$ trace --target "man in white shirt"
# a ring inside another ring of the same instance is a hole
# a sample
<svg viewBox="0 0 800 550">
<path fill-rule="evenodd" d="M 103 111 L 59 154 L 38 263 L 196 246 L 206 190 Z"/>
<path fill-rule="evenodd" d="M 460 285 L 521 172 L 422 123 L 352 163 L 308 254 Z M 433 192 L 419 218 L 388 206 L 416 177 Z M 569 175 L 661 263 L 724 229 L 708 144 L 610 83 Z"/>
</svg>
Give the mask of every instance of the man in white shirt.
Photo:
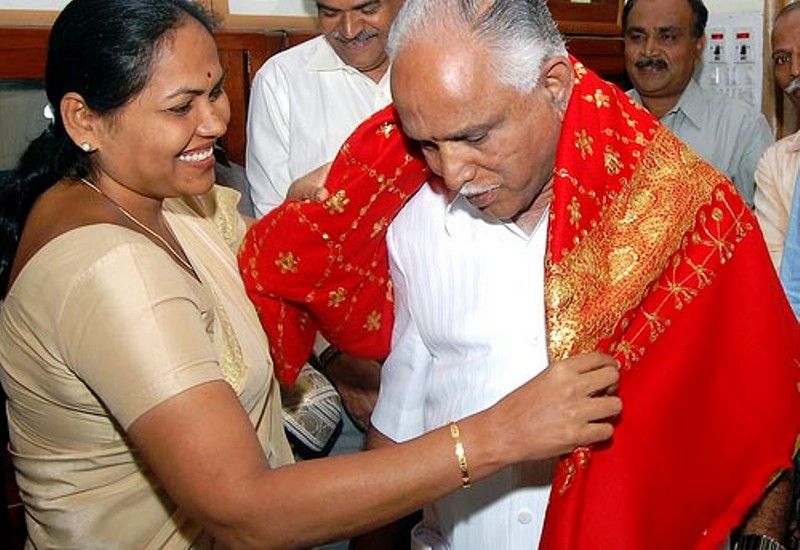
<svg viewBox="0 0 800 550">
<path fill-rule="evenodd" d="M 765 151 L 757 166 L 756 175 L 755 210 L 772 259 L 776 269 L 780 269 L 789 222 L 792 201 L 794 196 L 796 179 L 800 170 L 800 131 L 783 138 Z M 793 3 L 785 6 L 777 15 L 773 23 L 772 48 L 773 75 L 777 84 L 786 94 L 796 109 L 800 111 L 800 3 Z"/>
<path fill-rule="evenodd" d="M 545 274 L 548 225 L 567 212 L 577 227 L 584 212 L 578 200 L 562 211 L 549 207 L 554 194 L 554 169 L 563 188 L 574 186 L 593 200 L 599 200 L 583 187 L 569 166 L 557 168 L 556 156 L 580 149 L 587 160 L 597 149 L 604 155 L 596 176 L 601 179 L 622 171 L 621 159 L 584 130 L 562 129 L 569 110 L 587 102 L 596 106 L 595 119 L 616 100 L 597 87 L 595 93 L 571 98 L 585 68 L 568 60 L 564 44 L 543 1 L 497 0 L 470 6 L 456 0 L 407 0 L 392 30 L 388 48 L 393 62 L 392 92 L 405 135 L 419 145 L 432 172 L 442 178 L 422 187 L 393 219 L 386 237 L 394 294 L 395 313 L 391 349 L 382 369 L 380 393 L 372 418 L 369 447 L 378 448 L 407 440 L 488 407 L 529 380 L 548 371 L 548 339 L 545 320 L 554 311 L 568 308 L 574 293 L 566 290 L 545 312 Z M 467 550 L 533 548 L 539 544 L 553 476 L 551 460 L 541 460 L 501 472 L 428 505 L 422 522 L 414 529 L 412 548 Z M 647 209 L 653 196 L 632 202 Z M 559 415 L 558 406 L 544 414 Z M 621 143 L 625 139 L 609 130 Z"/>
<path fill-rule="evenodd" d="M 742 100 L 725 96 L 702 88 L 693 80 L 692 76 L 705 46 L 705 27 L 709 12 L 701 0 L 628 0 L 623 11 L 626 71 L 634 86 L 629 95 L 661 120 L 673 133 L 734 182 L 748 205 L 753 205 L 755 167 L 764 149 L 774 142 L 773 135 L 763 114 Z"/>
<path fill-rule="evenodd" d="M 283 201 L 291 184 L 309 173 L 323 179 L 328 165 L 344 141 L 359 123 L 391 101 L 389 86 L 389 62 L 385 52 L 388 29 L 403 0 L 325 0 L 317 2 L 319 25 L 322 35 L 271 57 L 257 73 L 253 83 L 248 111 L 246 169 L 257 217 L 261 217 Z"/>
</svg>

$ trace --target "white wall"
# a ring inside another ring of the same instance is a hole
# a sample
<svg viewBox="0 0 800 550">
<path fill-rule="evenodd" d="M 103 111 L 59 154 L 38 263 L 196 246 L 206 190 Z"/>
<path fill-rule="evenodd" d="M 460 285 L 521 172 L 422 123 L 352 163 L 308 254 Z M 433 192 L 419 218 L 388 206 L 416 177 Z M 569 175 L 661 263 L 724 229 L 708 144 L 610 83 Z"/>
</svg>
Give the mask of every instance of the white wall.
<svg viewBox="0 0 800 550">
<path fill-rule="evenodd" d="M 0 9 L 14 9 L 37 10 L 60 10 L 67 4 L 68 0 L 0 0 Z"/>
<path fill-rule="evenodd" d="M 764 5 L 763 0 L 704 0 L 704 3 L 711 13 L 730 13 L 753 12 L 763 12 Z"/>
</svg>

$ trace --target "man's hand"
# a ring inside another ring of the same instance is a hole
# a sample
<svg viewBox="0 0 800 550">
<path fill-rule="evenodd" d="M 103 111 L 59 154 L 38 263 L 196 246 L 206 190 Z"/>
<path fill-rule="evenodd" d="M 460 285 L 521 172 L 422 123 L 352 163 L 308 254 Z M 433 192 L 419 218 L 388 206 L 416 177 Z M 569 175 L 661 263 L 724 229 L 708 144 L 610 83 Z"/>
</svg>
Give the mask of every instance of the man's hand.
<svg viewBox="0 0 800 550">
<path fill-rule="evenodd" d="M 498 403 L 496 407 L 502 417 L 496 426 L 510 426 L 514 428 L 508 434 L 512 439 L 505 442 L 517 453 L 522 453 L 521 460 L 540 460 L 562 455 L 570 452 L 577 447 L 599 442 L 610 438 L 613 433 L 612 419 L 622 411 L 622 401 L 613 394 L 619 379 L 619 365 L 613 357 L 596 352 L 571 357 L 551 365 L 536 377 Z"/>
<path fill-rule="evenodd" d="M 370 416 L 377 400 L 380 377 L 381 364 L 375 361 L 358 359 L 340 351 L 326 366 L 325 372 L 341 396 L 344 405 L 357 427 L 364 431 L 369 426 Z"/>
<path fill-rule="evenodd" d="M 292 183 L 287 192 L 287 199 L 304 200 L 309 200 L 319 202 L 326 200 L 329 194 L 324 185 L 332 163 L 327 163 L 323 165 L 299 178 Z"/>
</svg>

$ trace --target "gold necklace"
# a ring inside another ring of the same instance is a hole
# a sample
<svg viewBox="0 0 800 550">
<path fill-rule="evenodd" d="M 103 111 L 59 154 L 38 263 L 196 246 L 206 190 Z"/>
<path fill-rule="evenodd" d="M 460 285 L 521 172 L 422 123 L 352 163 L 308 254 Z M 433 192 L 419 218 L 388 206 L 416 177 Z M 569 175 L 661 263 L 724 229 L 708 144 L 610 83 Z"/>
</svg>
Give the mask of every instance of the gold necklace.
<svg viewBox="0 0 800 550">
<path fill-rule="evenodd" d="M 170 245 L 168 241 L 135 217 L 127 210 L 103 192 L 100 188 L 90 181 L 85 178 L 81 177 L 80 181 L 105 198 L 110 202 L 128 219 L 147 234 L 155 239 L 184 267 L 194 276 L 198 277 L 192 265 Z M 177 243 L 177 239 L 168 224 L 164 224 L 168 230 Z"/>
</svg>

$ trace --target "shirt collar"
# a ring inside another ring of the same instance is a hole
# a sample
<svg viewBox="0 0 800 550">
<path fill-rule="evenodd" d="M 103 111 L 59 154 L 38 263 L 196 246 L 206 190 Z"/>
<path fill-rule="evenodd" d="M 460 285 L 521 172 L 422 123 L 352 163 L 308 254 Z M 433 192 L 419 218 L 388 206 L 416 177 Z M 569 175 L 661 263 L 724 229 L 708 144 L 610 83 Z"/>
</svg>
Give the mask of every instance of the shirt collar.
<svg viewBox="0 0 800 550">
<path fill-rule="evenodd" d="M 336 53 L 330 45 L 326 37 L 322 35 L 317 42 L 314 51 L 310 57 L 308 63 L 308 68 L 313 71 L 325 71 L 344 70 L 349 67 Z"/>
<path fill-rule="evenodd" d="M 337 55 L 335 51 L 330 45 L 326 37 L 321 36 L 317 43 L 315 48 L 307 63 L 308 70 L 319 72 L 337 71 L 340 70 L 351 74 L 358 75 L 374 83 L 374 81 L 356 69 L 348 65 Z M 383 85 L 389 81 L 389 76 L 391 67 L 389 67 L 377 85 Z"/>
<path fill-rule="evenodd" d="M 703 93 L 700 87 L 694 79 L 690 79 L 678 102 L 673 108 L 669 110 L 665 116 L 680 111 L 682 111 L 689 120 L 699 129 L 702 125 L 702 119 L 706 109 Z"/>
<path fill-rule="evenodd" d="M 529 235 L 512 222 L 496 220 L 485 215 L 478 209 L 474 207 L 461 195 L 457 194 L 447 205 L 444 219 L 445 231 L 450 237 L 462 238 L 474 233 L 472 219 L 477 218 L 488 224 L 505 227 L 509 231 L 518 237 L 526 241 L 530 241 L 541 225 L 548 216 L 548 211 L 542 215 L 533 232 Z"/>
</svg>

